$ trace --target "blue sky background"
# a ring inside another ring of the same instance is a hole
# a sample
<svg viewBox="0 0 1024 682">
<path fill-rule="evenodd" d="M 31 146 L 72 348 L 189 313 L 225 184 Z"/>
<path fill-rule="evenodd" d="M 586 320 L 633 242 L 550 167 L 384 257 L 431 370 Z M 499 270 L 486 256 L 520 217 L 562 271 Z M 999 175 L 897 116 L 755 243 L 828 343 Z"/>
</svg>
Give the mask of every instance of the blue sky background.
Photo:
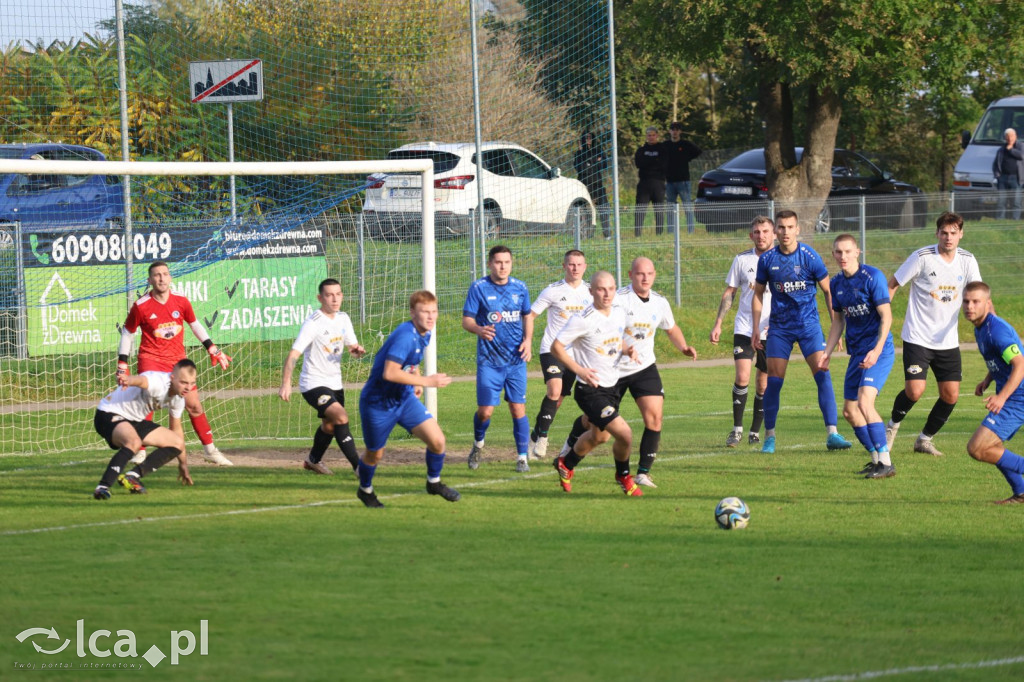
<svg viewBox="0 0 1024 682">
<path fill-rule="evenodd" d="M 113 18 L 115 11 L 115 0 L 0 0 L 0 47 L 6 48 L 11 41 L 19 39 L 33 43 L 40 38 L 47 44 L 58 39 L 66 40 L 79 39 L 87 32 L 97 34 L 96 23 L 102 19 Z"/>
</svg>

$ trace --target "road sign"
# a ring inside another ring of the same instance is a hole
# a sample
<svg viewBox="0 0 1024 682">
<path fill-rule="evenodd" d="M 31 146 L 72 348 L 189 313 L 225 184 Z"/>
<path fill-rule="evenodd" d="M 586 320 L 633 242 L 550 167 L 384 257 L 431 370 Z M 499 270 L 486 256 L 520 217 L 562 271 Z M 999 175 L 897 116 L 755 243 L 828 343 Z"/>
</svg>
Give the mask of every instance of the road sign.
<svg viewBox="0 0 1024 682">
<path fill-rule="evenodd" d="M 190 62 L 189 70 L 190 95 L 192 103 L 222 103 L 252 101 L 262 101 L 264 92 L 262 62 L 259 58 L 247 60 L 230 60 L 202 62 Z"/>
</svg>

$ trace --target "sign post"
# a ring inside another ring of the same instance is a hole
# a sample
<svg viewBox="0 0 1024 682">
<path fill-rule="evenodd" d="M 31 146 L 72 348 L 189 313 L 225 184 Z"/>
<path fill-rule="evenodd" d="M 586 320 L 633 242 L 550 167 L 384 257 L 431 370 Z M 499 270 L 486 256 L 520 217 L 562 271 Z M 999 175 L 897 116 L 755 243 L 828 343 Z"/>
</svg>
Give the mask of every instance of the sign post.
<svg viewBox="0 0 1024 682">
<path fill-rule="evenodd" d="M 228 162 L 234 162 L 233 102 L 262 101 L 264 93 L 262 61 L 258 59 L 230 60 L 203 62 L 190 62 L 189 69 L 190 94 L 192 103 L 225 103 L 227 107 L 228 151 Z M 237 207 L 235 183 L 235 176 L 229 176 L 230 189 L 231 221 L 234 225 L 237 221 Z"/>
</svg>

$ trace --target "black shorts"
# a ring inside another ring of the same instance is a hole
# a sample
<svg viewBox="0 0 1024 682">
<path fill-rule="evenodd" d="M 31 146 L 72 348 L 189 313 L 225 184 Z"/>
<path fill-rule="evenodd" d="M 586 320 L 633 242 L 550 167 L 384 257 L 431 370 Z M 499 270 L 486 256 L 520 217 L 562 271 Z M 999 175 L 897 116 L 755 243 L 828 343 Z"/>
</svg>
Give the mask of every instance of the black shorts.
<svg viewBox="0 0 1024 682">
<path fill-rule="evenodd" d="M 576 380 L 576 376 L 573 372 L 569 370 L 550 353 L 540 353 L 540 361 L 545 382 L 554 379 L 559 379 L 562 381 L 561 394 L 564 397 L 572 394 L 573 385 Z"/>
<path fill-rule="evenodd" d="M 938 382 L 962 382 L 962 366 L 960 349 L 956 348 L 944 350 L 933 350 L 920 345 L 904 342 L 903 349 L 903 359 L 905 380 L 925 380 L 930 367 Z"/>
<path fill-rule="evenodd" d="M 621 396 L 616 387 L 608 388 L 591 386 L 579 381 L 575 386 L 574 397 L 579 407 L 587 417 L 591 424 L 602 430 L 619 416 L 619 404 Z"/>
<path fill-rule="evenodd" d="M 301 394 L 308 404 L 316 410 L 319 417 L 323 419 L 326 412 L 330 405 L 336 402 L 341 404 L 342 408 L 345 406 L 344 389 L 340 389 L 336 390 L 324 387 L 316 387 Z"/>
<path fill-rule="evenodd" d="M 746 335 L 734 334 L 733 339 L 733 347 L 734 360 L 739 359 L 754 360 L 755 367 L 762 372 L 767 372 L 765 349 L 755 350 L 752 344 L 751 337 Z"/>
<path fill-rule="evenodd" d="M 664 396 L 663 384 L 657 366 L 652 364 L 648 367 L 634 374 L 620 378 L 615 388 L 618 393 L 620 399 L 625 396 L 627 389 L 634 400 L 646 396 Z"/>
<path fill-rule="evenodd" d="M 101 410 L 97 410 L 94 417 L 94 427 L 96 431 L 107 443 L 111 449 L 117 450 L 121 448 L 112 442 L 113 432 L 119 424 L 126 423 L 132 425 L 140 439 L 144 441 L 147 435 L 162 426 L 149 420 L 135 421 L 129 420 L 123 416 Z"/>
</svg>

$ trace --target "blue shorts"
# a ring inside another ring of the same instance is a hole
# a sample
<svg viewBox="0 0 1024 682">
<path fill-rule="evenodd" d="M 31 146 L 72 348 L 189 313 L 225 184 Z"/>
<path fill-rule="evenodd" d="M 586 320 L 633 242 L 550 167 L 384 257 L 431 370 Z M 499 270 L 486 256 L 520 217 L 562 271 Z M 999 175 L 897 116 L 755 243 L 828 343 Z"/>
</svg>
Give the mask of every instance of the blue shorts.
<svg viewBox="0 0 1024 682">
<path fill-rule="evenodd" d="M 802 354 L 805 358 L 817 352 L 825 349 L 825 339 L 819 323 L 815 321 L 798 330 L 780 330 L 770 326 L 765 343 L 766 357 L 771 358 L 784 358 L 788 360 L 791 354 L 794 343 L 798 343 Z"/>
<path fill-rule="evenodd" d="M 399 425 L 410 432 L 416 427 L 433 417 L 420 400 L 410 393 L 400 404 L 390 407 L 384 407 L 368 404 L 361 394 L 359 407 L 363 438 L 364 444 L 368 450 L 378 450 L 384 448 L 391 433 L 395 426 Z"/>
<path fill-rule="evenodd" d="M 1024 423 L 1024 400 L 1015 400 L 1011 398 L 1004 405 L 999 414 L 989 413 L 983 420 L 981 425 L 991 430 L 1005 443 L 1012 439 L 1016 433 Z"/>
<path fill-rule="evenodd" d="M 894 365 L 895 355 L 893 348 L 885 348 L 874 365 L 866 370 L 858 366 L 863 361 L 864 355 L 851 356 L 846 373 L 844 387 L 844 400 L 853 401 L 857 400 L 860 387 L 865 386 L 874 387 L 880 394 Z"/>
<path fill-rule="evenodd" d="M 521 362 L 513 366 L 496 367 L 485 365 L 478 365 L 476 384 L 477 406 L 496 406 L 500 404 L 502 390 L 504 390 L 506 401 L 510 403 L 526 404 L 527 364 Z"/>
</svg>

